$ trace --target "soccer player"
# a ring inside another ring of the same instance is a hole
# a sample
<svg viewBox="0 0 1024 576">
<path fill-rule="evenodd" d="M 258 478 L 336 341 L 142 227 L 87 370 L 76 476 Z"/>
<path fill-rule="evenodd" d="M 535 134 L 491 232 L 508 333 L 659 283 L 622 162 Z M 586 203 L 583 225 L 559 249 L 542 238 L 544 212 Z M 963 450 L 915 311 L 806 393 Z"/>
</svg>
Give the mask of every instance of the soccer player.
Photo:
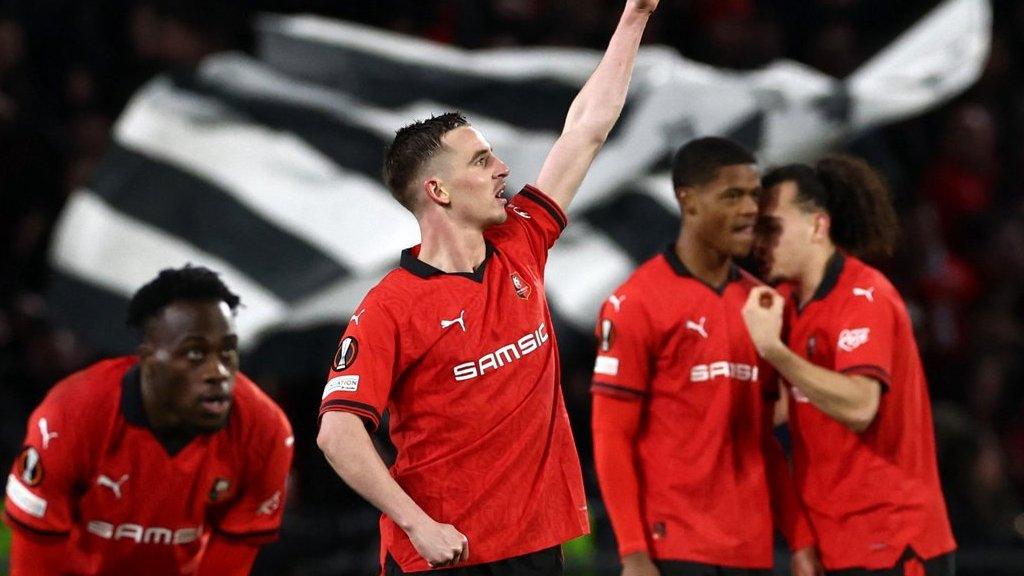
<svg viewBox="0 0 1024 576">
<path fill-rule="evenodd" d="M 396 199 L 416 216 L 423 243 L 402 253 L 400 267 L 387 275 L 359 304 L 342 338 L 323 394 L 318 444 L 340 477 L 381 511 L 381 560 L 385 574 L 394 575 L 459 565 L 456 574 L 561 574 L 561 543 L 589 531 L 580 468 L 559 384 L 559 359 L 543 285 L 548 251 L 566 225 L 565 212 L 589 167 L 620 114 L 643 30 L 658 0 L 629 0 L 602 60 L 572 104 L 563 129 L 533 186 L 527 186 L 510 202 L 504 196 L 508 167 L 495 153 L 485 138 L 459 114 L 446 114 L 399 129 L 385 157 L 384 178 Z M 375 450 L 366 429 L 377 427 L 386 408 L 390 413 L 390 433 L 398 455 L 390 474 Z"/>
<path fill-rule="evenodd" d="M 749 255 L 753 242 L 761 184 L 754 156 L 735 141 L 710 136 L 686 144 L 675 154 L 672 177 L 683 220 L 677 241 L 642 265 L 603 305 L 596 329 L 599 345 L 593 379 L 593 432 L 595 461 L 602 492 L 622 556 L 623 576 L 738 576 L 771 575 L 773 564 L 773 508 L 794 550 L 793 572 L 801 576 L 816 574 L 815 544 L 790 482 L 784 454 L 772 435 L 774 405 L 780 393 L 771 367 L 762 366 L 743 324 L 741 310 L 749 292 L 760 282 L 734 265 L 733 259 Z"/>
<path fill-rule="evenodd" d="M 777 369 L 789 386 L 789 417 L 794 445 L 794 476 L 819 545 L 822 562 L 829 574 L 896 574 L 940 576 L 952 575 L 955 546 L 940 485 L 928 391 L 910 320 L 900 295 L 880 272 L 862 262 L 857 256 L 891 253 L 898 224 L 884 181 L 864 161 L 844 156 L 826 157 L 815 166 L 791 165 L 774 170 L 765 176 L 764 243 L 760 249 L 769 279 L 786 281 L 779 292 L 763 286 L 752 290 L 743 310 L 744 320 L 760 355 Z M 780 336 L 786 315 L 788 334 L 785 343 Z"/>
<path fill-rule="evenodd" d="M 137 355 L 105 360 L 72 375 L 55 386 L 30 417 L 24 448 L 6 482 L 5 516 L 12 529 L 11 576 L 103 575 L 232 576 L 248 574 L 260 545 L 274 539 L 279 528 L 293 442 L 290 425 L 277 405 L 238 370 L 238 338 L 233 323 L 239 300 L 210 269 L 188 266 L 162 271 L 156 279 L 139 289 L 129 303 L 128 322 L 142 333 Z"/>
</svg>

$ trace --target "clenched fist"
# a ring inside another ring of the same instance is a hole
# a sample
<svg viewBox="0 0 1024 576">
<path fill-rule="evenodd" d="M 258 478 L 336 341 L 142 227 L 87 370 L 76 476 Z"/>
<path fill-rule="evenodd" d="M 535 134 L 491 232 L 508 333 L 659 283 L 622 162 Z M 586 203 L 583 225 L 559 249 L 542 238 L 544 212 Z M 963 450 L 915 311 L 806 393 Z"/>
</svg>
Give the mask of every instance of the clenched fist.
<svg viewBox="0 0 1024 576">
<path fill-rule="evenodd" d="M 469 545 L 467 537 L 461 533 L 449 524 L 441 524 L 428 519 L 407 532 L 411 542 L 416 550 L 428 563 L 431 568 L 436 568 L 453 566 L 468 560 L 469 556 Z"/>
<path fill-rule="evenodd" d="M 777 291 L 765 286 L 759 286 L 752 289 L 742 310 L 742 315 L 751 338 L 760 356 L 764 358 L 776 347 L 781 345 L 781 334 L 783 323 L 784 299 Z"/>
</svg>

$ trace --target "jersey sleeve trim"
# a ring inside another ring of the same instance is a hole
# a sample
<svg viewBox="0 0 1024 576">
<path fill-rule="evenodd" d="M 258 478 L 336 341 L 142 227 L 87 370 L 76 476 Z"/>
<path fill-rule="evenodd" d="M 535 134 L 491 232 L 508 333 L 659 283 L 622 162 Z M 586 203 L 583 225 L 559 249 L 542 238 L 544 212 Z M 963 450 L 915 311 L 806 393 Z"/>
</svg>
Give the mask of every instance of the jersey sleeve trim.
<svg viewBox="0 0 1024 576">
<path fill-rule="evenodd" d="M 625 399 L 634 400 L 639 400 L 646 397 L 646 393 L 641 391 L 624 386 L 604 382 L 594 381 L 591 388 L 592 393 L 598 393 Z"/>
<path fill-rule="evenodd" d="M 882 392 L 888 391 L 891 384 L 891 378 L 888 372 L 881 368 L 875 365 L 855 365 L 843 369 L 839 372 L 849 375 L 856 375 L 863 376 L 877 380 L 882 386 Z"/>
<path fill-rule="evenodd" d="M 13 528 L 25 531 L 39 536 L 52 537 L 66 537 L 70 535 L 70 531 L 57 531 L 45 530 L 33 527 L 17 518 L 5 510 L 3 516 L 4 520 Z"/>
<path fill-rule="evenodd" d="M 324 402 L 321 407 L 319 418 L 322 419 L 323 415 L 332 411 L 343 411 L 352 413 L 363 419 L 367 424 L 370 431 L 374 431 L 379 427 L 381 419 L 380 413 L 372 405 L 354 401 L 338 399 L 334 399 Z"/>
<path fill-rule="evenodd" d="M 553 200 L 541 191 L 531 185 L 527 185 L 521 190 L 520 194 L 537 204 L 551 215 L 562 231 L 567 225 L 567 218 L 561 207 Z"/>
</svg>

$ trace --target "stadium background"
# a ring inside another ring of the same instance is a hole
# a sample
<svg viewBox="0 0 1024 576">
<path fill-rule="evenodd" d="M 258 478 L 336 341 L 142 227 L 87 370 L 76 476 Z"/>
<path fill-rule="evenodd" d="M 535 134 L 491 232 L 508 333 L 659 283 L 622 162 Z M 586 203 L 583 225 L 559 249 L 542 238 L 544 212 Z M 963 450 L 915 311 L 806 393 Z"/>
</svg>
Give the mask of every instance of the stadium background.
<svg viewBox="0 0 1024 576">
<path fill-rule="evenodd" d="M 618 0 L 385 0 L 369 3 L 291 0 L 246 3 L 158 0 L 9 0 L 0 2 L 0 380 L 5 400 L 0 406 L 0 462 L 10 463 L 19 447 L 27 415 L 54 381 L 105 353 L 54 319 L 46 296 L 53 277 L 46 256 L 53 225 L 68 194 L 86 182 L 109 146 L 112 124 L 133 92 L 156 73 L 190 68 L 209 53 L 252 45 L 247 18 L 258 10 L 287 13 L 310 12 L 364 23 L 469 48 L 546 45 L 603 48 L 622 5 Z M 992 49 L 982 77 L 969 91 L 927 114 L 863 134 L 846 147 L 877 165 L 889 177 L 901 216 L 904 235 L 898 255 L 881 265 L 905 296 L 914 318 L 932 390 L 942 478 L 960 552 L 961 574 L 1024 575 L 1024 325 L 1024 1 L 996 1 Z M 724 68 L 754 69 L 786 56 L 839 78 L 844 77 L 938 3 L 934 1 L 833 0 L 663 0 L 645 43 L 672 46 L 689 58 Z M 314 446 L 315 412 L 326 360 L 332 353 L 340 326 L 273 335 L 245 356 L 242 367 L 274 395 L 290 415 L 296 430 L 296 469 L 281 543 L 265 549 L 257 565 L 257 574 L 370 574 L 375 556 L 376 514 L 335 478 Z M 587 383 L 592 354 L 584 339 L 559 332 L 565 364 L 564 386 L 585 470 L 590 470 Z M 591 472 L 587 479 L 596 525 L 594 538 L 570 546 L 571 574 L 612 574 L 615 564 L 614 548 Z M 6 536 L 0 536 L 0 574 L 2 570 Z"/>
</svg>

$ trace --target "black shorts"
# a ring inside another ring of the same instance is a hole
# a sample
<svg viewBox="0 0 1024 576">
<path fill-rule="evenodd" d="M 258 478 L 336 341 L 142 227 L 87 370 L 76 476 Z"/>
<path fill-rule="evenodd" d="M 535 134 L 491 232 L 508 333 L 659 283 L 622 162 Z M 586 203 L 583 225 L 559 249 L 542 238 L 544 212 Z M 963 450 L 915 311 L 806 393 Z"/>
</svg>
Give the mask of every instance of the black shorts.
<svg viewBox="0 0 1024 576">
<path fill-rule="evenodd" d="M 773 569 L 759 569 L 737 568 L 683 561 L 671 561 L 653 560 L 662 576 L 772 576 Z"/>
<path fill-rule="evenodd" d="M 563 561 L 561 547 L 555 546 L 547 549 L 515 557 L 489 563 L 439 570 L 431 570 L 422 574 L 441 574 L 447 576 L 557 576 L 563 575 Z M 384 576 L 402 576 L 407 573 L 402 572 L 399 566 L 389 555 L 386 560 L 384 570 Z"/>
<path fill-rule="evenodd" d="M 875 570 L 863 569 L 847 569 L 825 572 L 829 576 L 914 576 L 922 573 L 926 576 L 955 576 L 955 553 L 951 552 L 927 560 L 919 558 L 910 551 L 903 556 L 895 567 Z"/>
</svg>

